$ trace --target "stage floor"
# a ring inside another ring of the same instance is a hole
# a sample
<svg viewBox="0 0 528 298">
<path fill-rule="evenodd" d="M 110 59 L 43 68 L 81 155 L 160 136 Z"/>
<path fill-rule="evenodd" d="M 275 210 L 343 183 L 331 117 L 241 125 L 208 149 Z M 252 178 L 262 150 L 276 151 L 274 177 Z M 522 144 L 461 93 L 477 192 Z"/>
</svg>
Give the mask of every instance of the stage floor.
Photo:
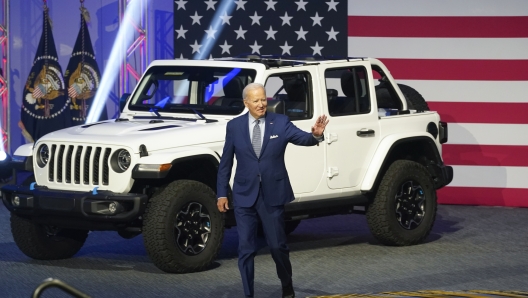
<svg viewBox="0 0 528 298">
<path fill-rule="evenodd" d="M 440 205 L 432 233 L 424 244 L 408 247 L 389 247 L 380 245 L 371 235 L 363 215 L 336 216 L 305 220 L 289 237 L 294 275 L 294 286 L 298 297 L 341 295 L 337 297 L 360 297 L 364 294 L 388 295 L 393 292 L 389 297 L 406 296 L 440 297 L 441 293 L 406 294 L 401 292 L 438 290 L 445 291 L 483 290 L 528 292 L 528 208 L 508 208 Z M 128 240 L 123 239 L 114 232 L 91 232 L 82 250 L 72 259 L 56 261 L 38 261 L 30 259 L 21 253 L 12 240 L 8 211 L 1 205 L 0 215 L 0 297 L 29 297 L 35 288 L 47 277 L 59 279 L 93 297 L 244 297 L 237 266 L 237 228 L 227 230 L 219 257 L 212 268 L 206 271 L 192 274 L 166 274 L 156 268 L 146 255 L 141 236 Z M 256 258 L 255 297 L 281 297 L 280 283 L 275 273 L 274 264 L 266 248 L 262 248 Z M 48 289 L 42 297 L 72 297 L 54 289 Z M 490 296 L 483 291 L 481 297 Z"/>
</svg>

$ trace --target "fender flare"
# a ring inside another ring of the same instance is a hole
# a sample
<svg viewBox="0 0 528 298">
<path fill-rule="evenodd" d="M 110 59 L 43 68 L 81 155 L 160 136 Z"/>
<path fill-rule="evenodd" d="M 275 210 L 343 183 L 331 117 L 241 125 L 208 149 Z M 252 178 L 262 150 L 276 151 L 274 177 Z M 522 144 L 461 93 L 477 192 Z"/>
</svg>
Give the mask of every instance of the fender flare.
<svg viewBox="0 0 528 298">
<path fill-rule="evenodd" d="M 173 163 L 184 158 L 202 156 L 204 155 L 213 157 L 216 162 L 219 163 L 220 159 L 217 153 L 209 148 L 197 147 L 187 147 L 183 148 L 177 148 L 177 149 L 165 152 L 157 153 L 147 156 L 139 158 L 138 164 L 156 164 Z"/>
<path fill-rule="evenodd" d="M 21 156 L 25 157 L 32 156 L 33 154 L 34 143 L 29 143 L 20 146 L 16 149 L 13 155 L 16 156 Z"/>
<path fill-rule="evenodd" d="M 140 165 L 155 165 L 168 164 L 175 165 L 180 161 L 195 158 L 206 158 L 212 161 L 216 168 L 218 167 L 220 160 L 218 154 L 214 151 L 208 148 L 198 147 L 187 147 L 183 148 L 179 148 L 175 150 L 167 151 L 154 154 L 147 156 L 141 157 L 135 166 L 132 173 L 132 178 L 136 179 L 139 178 L 156 178 L 154 179 L 164 178 L 169 173 L 171 169 L 164 172 L 156 171 L 144 171 L 139 170 Z"/>
<path fill-rule="evenodd" d="M 375 185 L 380 173 L 380 170 L 383 169 L 387 162 L 392 150 L 393 150 L 402 143 L 418 141 L 422 141 L 424 140 L 431 145 L 434 150 L 436 160 L 441 162 L 442 161 L 440 153 L 436 145 L 435 141 L 430 134 L 426 132 L 420 133 L 413 132 L 409 133 L 394 134 L 386 137 L 381 141 L 372 159 L 369 167 L 361 184 L 361 191 L 366 192 L 370 191 Z"/>
</svg>

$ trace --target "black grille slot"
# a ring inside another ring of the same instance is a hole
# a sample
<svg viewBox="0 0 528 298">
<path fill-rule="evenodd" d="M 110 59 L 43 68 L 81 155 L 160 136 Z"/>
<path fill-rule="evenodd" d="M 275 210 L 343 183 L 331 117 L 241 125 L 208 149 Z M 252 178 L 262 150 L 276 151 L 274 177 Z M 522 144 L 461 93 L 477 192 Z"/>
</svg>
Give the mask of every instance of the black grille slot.
<svg viewBox="0 0 528 298">
<path fill-rule="evenodd" d="M 89 179 L 90 163 L 90 159 L 92 148 L 93 147 L 87 147 L 84 159 L 83 172 L 83 183 L 85 184 L 89 184 Z"/>
<path fill-rule="evenodd" d="M 65 178 L 65 182 L 67 183 L 71 183 L 71 167 L 73 151 L 74 147 L 73 145 L 69 145 L 68 148 L 66 159 L 66 167 L 65 171 L 66 173 Z"/>
<path fill-rule="evenodd" d="M 98 185 L 99 183 L 99 171 L 100 155 L 102 150 L 101 147 L 97 147 L 95 151 L 95 153 L 93 161 L 93 178 L 92 176 L 93 181 L 93 185 Z"/>
<path fill-rule="evenodd" d="M 111 151 L 111 149 L 110 148 L 106 148 L 103 160 L 103 171 L 102 184 L 104 185 L 108 185 L 109 183 L 109 159 Z"/>
<path fill-rule="evenodd" d="M 76 184 L 80 184 L 80 180 L 81 164 L 81 157 L 83 149 L 83 146 L 78 146 L 76 152 L 75 156 L 74 171 L 74 183 Z"/>
<path fill-rule="evenodd" d="M 63 159 L 65 147 L 65 145 L 60 145 L 58 157 L 57 155 L 57 182 L 62 182 L 63 180 Z"/>
<path fill-rule="evenodd" d="M 50 182 L 61 183 L 76 185 L 109 185 L 110 181 L 110 160 L 112 152 L 112 148 L 108 147 L 95 147 L 88 144 L 78 145 L 72 145 L 50 144 L 50 157 L 48 169 L 48 179 Z"/>
<path fill-rule="evenodd" d="M 54 181 L 54 179 L 55 157 L 56 145 L 52 145 L 51 150 L 50 161 L 49 159 L 48 176 L 50 182 Z"/>
</svg>

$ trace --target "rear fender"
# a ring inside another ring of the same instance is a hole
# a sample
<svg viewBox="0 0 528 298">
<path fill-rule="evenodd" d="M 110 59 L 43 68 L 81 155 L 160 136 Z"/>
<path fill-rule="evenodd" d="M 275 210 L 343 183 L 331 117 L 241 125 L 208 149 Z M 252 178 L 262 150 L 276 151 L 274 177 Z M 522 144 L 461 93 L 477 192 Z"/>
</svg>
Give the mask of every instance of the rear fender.
<svg viewBox="0 0 528 298">
<path fill-rule="evenodd" d="M 435 141 L 429 133 L 425 132 L 421 133 L 414 132 L 410 133 L 405 133 L 389 135 L 382 140 L 375 153 L 361 185 L 361 190 L 365 192 L 371 191 L 375 186 L 380 175 L 380 171 L 389 166 L 391 152 L 400 145 L 406 142 L 426 141 L 428 144 L 432 144 L 431 149 L 435 151 L 434 156 L 436 162 L 442 162 L 440 155 L 438 152 Z"/>
</svg>

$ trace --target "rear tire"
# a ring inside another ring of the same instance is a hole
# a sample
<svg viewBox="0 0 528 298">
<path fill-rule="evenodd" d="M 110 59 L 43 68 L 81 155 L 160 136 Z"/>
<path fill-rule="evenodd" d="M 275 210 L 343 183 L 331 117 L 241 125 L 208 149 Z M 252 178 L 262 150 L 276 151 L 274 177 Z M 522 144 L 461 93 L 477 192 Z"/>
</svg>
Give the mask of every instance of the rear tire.
<svg viewBox="0 0 528 298">
<path fill-rule="evenodd" d="M 432 178 L 424 166 L 416 162 L 405 160 L 396 160 L 389 168 L 383 177 L 373 201 L 368 208 L 366 214 L 369 227 L 374 236 L 382 243 L 387 245 L 404 246 L 417 244 L 423 242 L 430 232 L 435 220 L 437 208 L 437 197 Z"/>
<path fill-rule="evenodd" d="M 216 257 L 221 247 L 224 233 L 224 220 L 216 205 L 216 196 L 211 188 L 200 182 L 189 180 L 179 180 L 171 183 L 160 192 L 149 200 L 143 224 L 143 237 L 148 256 L 159 269 L 171 273 L 185 273 L 201 271 L 209 267 Z"/>
<path fill-rule="evenodd" d="M 29 257 L 39 260 L 54 260 L 71 258 L 81 249 L 84 244 L 88 234 L 88 230 L 80 230 L 57 228 L 58 227 L 37 224 L 30 220 L 11 213 L 11 228 L 14 241 L 21 251 Z"/>
</svg>

